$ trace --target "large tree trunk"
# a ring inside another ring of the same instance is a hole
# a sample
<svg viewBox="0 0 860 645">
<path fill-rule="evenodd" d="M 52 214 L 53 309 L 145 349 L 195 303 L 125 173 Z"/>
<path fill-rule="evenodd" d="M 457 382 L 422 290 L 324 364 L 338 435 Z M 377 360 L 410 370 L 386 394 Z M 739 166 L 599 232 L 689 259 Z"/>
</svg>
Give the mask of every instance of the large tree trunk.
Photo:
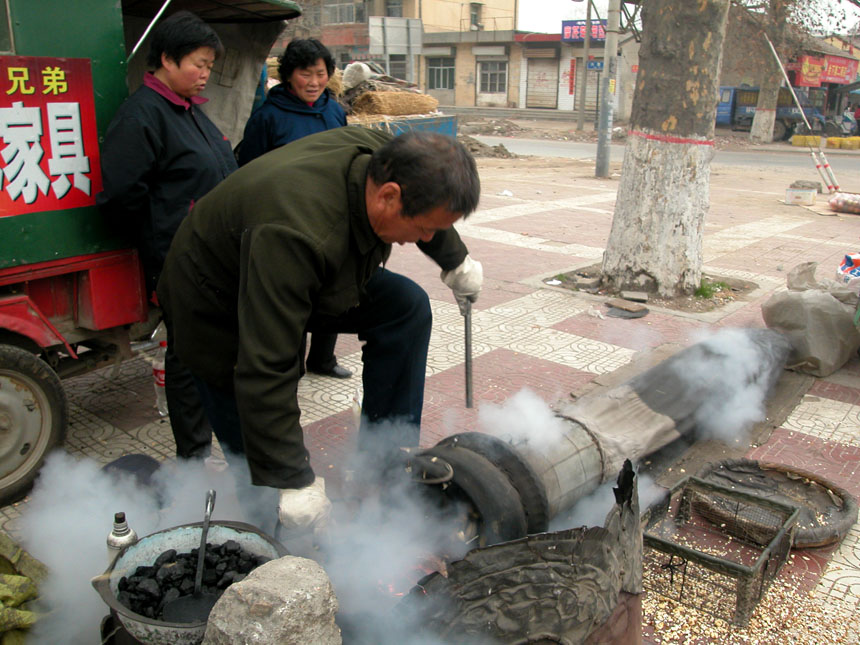
<svg viewBox="0 0 860 645">
<path fill-rule="evenodd" d="M 604 281 L 615 288 L 638 289 L 669 296 L 690 293 L 700 286 L 701 276 L 703 223 L 708 207 L 710 161 L 712 157 L 718 78 L 729 0 L 649 0 L 642 5 L 643 36 L 639 57 L 640 65 L 615 212 L 603 264 Z"/>
<path fill-rule="evenodd" d="M 762 63 L 759 95 L 750 134 L 750 141 L 754 143 L 768 143 L 776 138 L 781 139 L 785 133 L 782 125 L 775 129 L 776 115 L 776 110 L 778 106 L 779 90 L 783 77 L 779 64 L 764 41 L 763 36 L 755 49 L 762 52 L 760 59 Z M 771 0 L 768 4 L 768 23 L 766 27 L 776 48 L 780 48 L 782 44 L 786 22 L 786 11 L 785 0 Z"/>
<path fill-rule="evenodd" d="M 776 133 L 774 129 L 781 77 L 781 72 L 772 56 L 762 61 L 765 68 L 762 73 L 757 104 L 750 132 L 750 142 L 755 143 L 768 143 L 774 140 Z"/>
</svg>

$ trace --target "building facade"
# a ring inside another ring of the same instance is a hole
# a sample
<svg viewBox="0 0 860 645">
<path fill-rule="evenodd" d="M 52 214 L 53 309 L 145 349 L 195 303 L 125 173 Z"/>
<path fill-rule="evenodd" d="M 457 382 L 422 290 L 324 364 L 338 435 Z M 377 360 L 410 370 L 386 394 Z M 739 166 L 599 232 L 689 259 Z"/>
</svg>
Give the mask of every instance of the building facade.
<svg viewBox="0 0 860 645">
<path fill-rule="evenodd" d="M 481 2 L 452 2 L 448 0 L 308 0 L 302 4 L 304 13 L 300 19 L 291 21 L 272 54 L 279 54 L 292 37 L 317 37 L 332 51 L 337 65 L 341 68 L 354 61 L 372 62 L 391 75 L 414 83 L 423 91 L 439 100 L 441 106 L 534 108 L 569 111 L 579 110 L 582 82 L 588 84 L 585 99 L 586 113 L 590 120 L 596 118 L 602 73 L 599 67 L 603 60 L 603 29 L 599 20 L 594 21 L 589 51 L 590 65 L 584 59 L 583 29 L 566 38 L 561 24 L 557 34 L 541 34 L 518 31 L 516 19 L 520 0 L 485 0 Z M 617 118 L 623 120 L 629 117 L 638 46 L 632 38 L 623 37 L 620 49 L 616 98 Z"/>
</svg>

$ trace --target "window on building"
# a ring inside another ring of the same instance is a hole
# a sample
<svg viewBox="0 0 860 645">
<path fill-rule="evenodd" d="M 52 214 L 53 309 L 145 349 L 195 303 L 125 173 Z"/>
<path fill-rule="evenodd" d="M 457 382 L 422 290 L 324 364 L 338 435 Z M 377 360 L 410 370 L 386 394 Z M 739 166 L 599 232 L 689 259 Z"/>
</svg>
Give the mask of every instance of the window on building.
<svg viewBox="0 0 860 645">
<path fill-rule="evenodd" d="M 403 17 L 403 4 L 402 0 L 386 0 L 386 16 L 391 17 Z"/>
<path fill-rule="evenodd" d="M 296 21 L 307 27 L 319 27 L 321 24 L 321 7 L 318 5 L 309 5 L 305 4 L 302 8 L 302 16 Z"/>
<path fill-rule="evenodd" d="M 479 29 L 483 26 L 481 23 L 481 13 L 482 3 L 476 2 L 471 2 L 470 5 L 470 24 L 472 29 Z"/>
<path fill-rule="evenodd" d="M 353 23 L 360 20 L 356 15 L 356 3 L 352 0 L 324 0 L 323 13 L 324 24 Z M 361 7 L 363 11 L 363 5 Z"/>
<path fill-rule="evenodd" d="M 489 62 L 480 62 L 480 92 L 485 93 L 502 93 L 506 91 L 506 83 L 507 63 L 502 61 L 493 61 Z"/>
<path fill-rule="evenodd" d="M 389 55 L 389 74 L 394 77 L 400 79 L 407 79 L 406 59 L 406 55 Z"/>
<path fill-rule="evenodd" d="M 352 55 L 348 52 L 341 52 L 339 56 L 339 64 L 340 68 L 344 69 L 348 64 L 352 62 Z"/>
<path fill-rule="evenodd" d="M 454 73 L 455 69 L 454 58 L 427 58 L 427 86 L 428 90 L 454 90 Z"/>
</svg>

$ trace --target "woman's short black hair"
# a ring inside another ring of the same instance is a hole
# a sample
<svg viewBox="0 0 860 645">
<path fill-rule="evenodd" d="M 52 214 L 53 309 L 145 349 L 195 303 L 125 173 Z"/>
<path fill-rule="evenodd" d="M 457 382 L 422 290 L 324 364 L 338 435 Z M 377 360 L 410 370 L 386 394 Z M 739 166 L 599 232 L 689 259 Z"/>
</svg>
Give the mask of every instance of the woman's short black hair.
<svg viewBox="0 0 860 645">
<path fill-rule="evenodd" d="M 333 74 L 335 66 L 331 53 L 318 39 L 310 38 L 308 39 L 295 39 L 290 42 L 280 59 L 278 71 L 281 82 L 286 83 L 295 69 L 303 69 L 313 65 L 319 59 L 324 60 L 329 77 Z"/>
<path fill-rule="evenodd" d="M 199 17 L 189 11 L 180 11 L 163 20 L 156 26 L 151 35 L 149 52 L 147 58 L 147 65 L 152 69 L 156 70 L 162 66 L 161 58 L 163 54 L 176 63 L 180 64 L 184 57 L 202 47 L 211 47 L 219 55 L 223 53 L 223 46 L 216 32 Z"/>
</svg>

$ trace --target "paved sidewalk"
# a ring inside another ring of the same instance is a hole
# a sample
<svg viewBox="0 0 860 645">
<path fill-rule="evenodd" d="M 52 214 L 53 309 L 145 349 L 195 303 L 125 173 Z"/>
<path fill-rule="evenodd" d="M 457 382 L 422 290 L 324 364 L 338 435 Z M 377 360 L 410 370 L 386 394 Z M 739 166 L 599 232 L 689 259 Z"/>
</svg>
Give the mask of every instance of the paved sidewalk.
<svg viewBox="0 0 860 645">
<path fill-rule="evenodd" d="M 787 271 L 802 261 L 819 262 L 818 278 L 831 278 L 842 256 L 860 246 L 860 217 L 818 214 L 801 207 L 782 204 L 786 187 L 795 179 L 814 179 L 813 173 L 737 170 L 715 166 L 712 173 L 711 210 L 705 226 L 704 268 L 708 273 L 753 281 L 760 287 L 749 298 L 705 315 L 655 309 L 636 321 L 601 317 L 603 299 L 547 286 L 544 278 L 600 262 L 611 223 L 618 180 L 595 180 L 592 165 L 583 161 L 523 159 L 479 159 L 483 192 L 479 211 L 458 226 L 474 257 L 484 264 L 485 286 L 473 314 L 474 410 L 464 406 L 464 325 L 450 292 L 440 281 L 438 268 L 413 246 L 396 247 L 388 267 L 411 276 L 429 292 L 434 312 L 421 443 L 427 446 L 452 433 L 477 429 L 478 408 L 489 403 L 500 404 L 526 386 L 551 404 L 581 390 L 597 378 L 630 363 L 637 352 L 669 343 L 690 344 L 702 330 L 735 326 L 763 326 L 759 307 L 774 291 L 783 288 Z M 129 452 L 143 452 L 159 459 L 172 459 L 173 447 L 169 424 L 155 414 L 150 369 L 142 358 L 67 382 L 72 418 L 65 450 L 104 463 Z M 765 444 L 749 449 L 750 457 L 772 459 L 819 473 L 860 497 L 860 362 L 855 358 L 830 378 L 818 379 Z M 336 492 L 344 459 L 352 450 L 355 431 L 351 403 L 358 379 L 339 380 L 307 375 L 299 385 L 304 428 L 316 472 L 326 475 Z M 860 528 L 855 527 L 839 548 L 812 550 L 792 560 L 809 570 L 817 603 L 856 612 L 860 609 Z M 356 337 L 340 336 L 337 353 L 344 365 L 360 373 L 360 347 Z M 15 536 L 26 501 L 0 509 L 2 528 Z M 645 631 L 653 642 L 667 642 L 650 627 Z M 736 635 L 725 642 L 750 642 Z"/>
</svg>

